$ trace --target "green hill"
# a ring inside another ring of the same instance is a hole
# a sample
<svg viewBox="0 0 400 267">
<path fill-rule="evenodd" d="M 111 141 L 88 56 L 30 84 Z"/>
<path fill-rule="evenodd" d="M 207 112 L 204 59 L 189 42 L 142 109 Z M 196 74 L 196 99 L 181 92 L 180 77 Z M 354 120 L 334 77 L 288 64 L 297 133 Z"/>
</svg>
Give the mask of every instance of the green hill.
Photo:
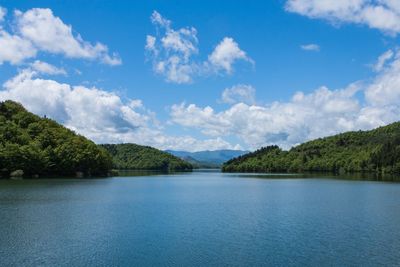
<svg viewBox="0 0 400 267">
<path fill-rule="evenodd" d="M 112 166 L 112 161 L 110 155 L 103 149 L 98 147 L 96 144 L 82 136 L 78 135 L 54 121 L 46 118 L 42 118 L 29 112 L 21 105 L 12 101 L 0 102 L 0 165 L 1 177 L 7 177 L 13 173 L 27 177 L 38 176 L 73 176 L 77 174 L 86 176 L 95 175 L 106 175 Z"/>
<path fill-rule="evenodd" d="M 243 155 L 228 161 L 223 165 L 222 170 L 226 172 L 311 172 L 315 171 L 328 172 L 365 172 L 388 173 L 400 173 L 400 122 L 392 124 L 369 131 L 348 132 L 329 137 L 322 138 L 307 142 L 293 148 L 288 151 L 284 151 L 277 146 L 271 146 L 262 148 L 254 152 Z"/>
<path fill-rule="evenodd" d="M 114 168 L 119 169 L 144 170 L 192 170 L 193 166 L 189 163 L 177 157 L 170 154 L 151 147 L 146 146 L 142 146 L 134 144 L 105 144 L 100 146 L 104 148 L 109 152 L 113 158 L 113 162 Z"/>
</svg>

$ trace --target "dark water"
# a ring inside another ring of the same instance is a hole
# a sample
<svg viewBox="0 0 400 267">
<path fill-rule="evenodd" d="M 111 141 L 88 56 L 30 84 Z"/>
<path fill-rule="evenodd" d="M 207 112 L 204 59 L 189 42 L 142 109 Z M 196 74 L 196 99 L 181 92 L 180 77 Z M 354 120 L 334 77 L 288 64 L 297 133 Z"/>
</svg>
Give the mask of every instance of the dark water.
<svg viewBox="0 0 400 267">
<path fill-rule="evenodd" d="M 214 172 L 195 172 L 190 174 L 125 177 L 89 180 L 42 180 L 0 181 L 0 266 L 273 266 L 400 266 L 400 183 L 325 179 L 302 179 L 285 176 L 267 179 L 252 175 L 233 175 Z"/>
</svg>

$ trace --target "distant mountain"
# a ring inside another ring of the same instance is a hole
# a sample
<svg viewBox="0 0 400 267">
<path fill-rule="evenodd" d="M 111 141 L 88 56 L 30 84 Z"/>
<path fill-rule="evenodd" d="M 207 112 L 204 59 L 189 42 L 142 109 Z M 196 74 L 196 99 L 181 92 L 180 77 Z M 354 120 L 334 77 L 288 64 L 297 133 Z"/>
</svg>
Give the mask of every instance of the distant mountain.
<svg viewBox="0 0 400 267">
<path fill-rule="evenodd" d="M 341 173 L 346 172 L 363 172 L 386 173 L 400 173 L 400 121 L 383 127 L 368 131 L 358 131 L 348 132 L 307 142 L 292 148 L 288 151 L 284 151 L 277 146 L 271 146 L 263 148 L 251 153 L 240 156 L 224 163 L 222 170 L 228 172 L 298 172 L 325 171 Z"/>
<path fill-rule="evenodd" d="M 181 151 L 167 150 L 166 152 L 185 160 L 192 164 L 196 167 L 205 168 L 219 168 L 225 162 L 231 159 L 242 155 L 248 153 L 248 151 L 234 150 L 225 150 L 203 151 L 193 152 Z"/>
<path fill-rule="evenodd" d="M 133 144 L 128 144 L 107 144 L 99 145 L 104 149 L 109 152 L 113 159 L 113 164 L 114 168 L 119 169 L 142 170 L 170 170 L 181 171 L 192 170 L 193 166 L 188 162 L 180 158 L 155 148 Z"/>
<path fill-rule="evenodd" d="M 220 168 L 222 164 L 210 162 L 205 161 L 201 161 L 197 160 L 190 156 L 183 156 L 185 157 L 181 157 L 181 159 L 186 161 L 193 165 L 194 168 L 204 168 L 213 169 Z"/>
</svg>

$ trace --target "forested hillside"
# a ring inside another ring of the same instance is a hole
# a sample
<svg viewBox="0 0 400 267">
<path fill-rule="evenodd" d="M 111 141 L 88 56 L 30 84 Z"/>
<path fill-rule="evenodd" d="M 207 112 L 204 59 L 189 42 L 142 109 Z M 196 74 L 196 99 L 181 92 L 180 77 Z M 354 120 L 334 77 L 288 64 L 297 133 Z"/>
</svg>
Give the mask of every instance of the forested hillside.
<svg viewBox="0 0 400 267">
<path fill-rule="evenodd" d="M 391 173 L 400 173 L 400 122 L 392 124 L 369 131 L 365 131 L 349 132 L 329 137 L 317 139 L 292 148 L 288 151 L 284 151 L 277 146 L 271 146 L 263 148 L 228 161 L 223 165 L 222 170 L 227 172 L 297 172 L 318 171 L 341 172 L 368 172 Z"/>
<path fill-rule="evenodd" d="M 113 162 L 114 168 L 118 169 L 145 170 L 190 170 L 194 167 L 191 164 L 177 157 L 170 154 L 151 147 L 146 146 L 142 146 L 134 144 L 105 144 L 100 146 L 104 148 L 109 152 L 113 158 Z"/>
<path fill-rule="evenodd" d="M 64 176 L 74 176 L 77 174 L 86 176 L 95 175 L 106 175 L 112 166 L 112 160 L 108 153 L 91 141 L 62 126 L 53 120 L 37 116 L 29 112 L 21 105 L 12 101 L 0 102 L 0 165 L 1 177 L 7 177 L 11 174 L 28 177 L 45 175 Z"/>
</svg>

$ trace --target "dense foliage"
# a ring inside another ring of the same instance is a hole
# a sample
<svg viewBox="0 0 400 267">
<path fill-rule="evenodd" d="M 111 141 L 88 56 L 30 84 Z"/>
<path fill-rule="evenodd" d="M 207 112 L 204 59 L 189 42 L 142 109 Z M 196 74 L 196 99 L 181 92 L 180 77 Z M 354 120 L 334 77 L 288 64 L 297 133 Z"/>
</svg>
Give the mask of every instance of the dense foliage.
<svg viewBox="0 0 400 267">
<path fill-rule="evenodd" d="M 120 169 L 143 170 L 190 170 L 193 168 L 191 164 L 177 157 L 170 154 L 151 147 L 146 146 L 142 146 L 134 144 L 106 144 L 104 145 L 100 145 L 104 148 L 110 153 L 113 159 L 114 168 Z"/>
<path fill-rule="evenodd" d="M 0 168 L 2 177 L 7 177 L 13 172 L 17 171 L 27 177 L 42 175 L 73 176 L 78 172 L 86 176 L 95 175 L 105 175 L 112 166 L 112 161 L 110 155 L 103 149 L 84 137 L 76 134 L 72 131 L 49 119 L 37 116 L 25 110 L 23 106 L 12 101 L 0 102 Z"/>
<path fill-rule="evenodd" d="M 228 161 L 223 165 L 222 170 L 228 172 L 296 172 L 319 171 L 325 171 L 341 173 L 348 172 L 367 172 L 390 173 L 400 173 L 400 122 L 368 131 L 349 132 L 325 138 L 317 139 L 292 148 L 288 151 L 284 151 L 277 146 L 271 146 L 262 148 L 254 152 L 243 155 Z"/>
</svg>

